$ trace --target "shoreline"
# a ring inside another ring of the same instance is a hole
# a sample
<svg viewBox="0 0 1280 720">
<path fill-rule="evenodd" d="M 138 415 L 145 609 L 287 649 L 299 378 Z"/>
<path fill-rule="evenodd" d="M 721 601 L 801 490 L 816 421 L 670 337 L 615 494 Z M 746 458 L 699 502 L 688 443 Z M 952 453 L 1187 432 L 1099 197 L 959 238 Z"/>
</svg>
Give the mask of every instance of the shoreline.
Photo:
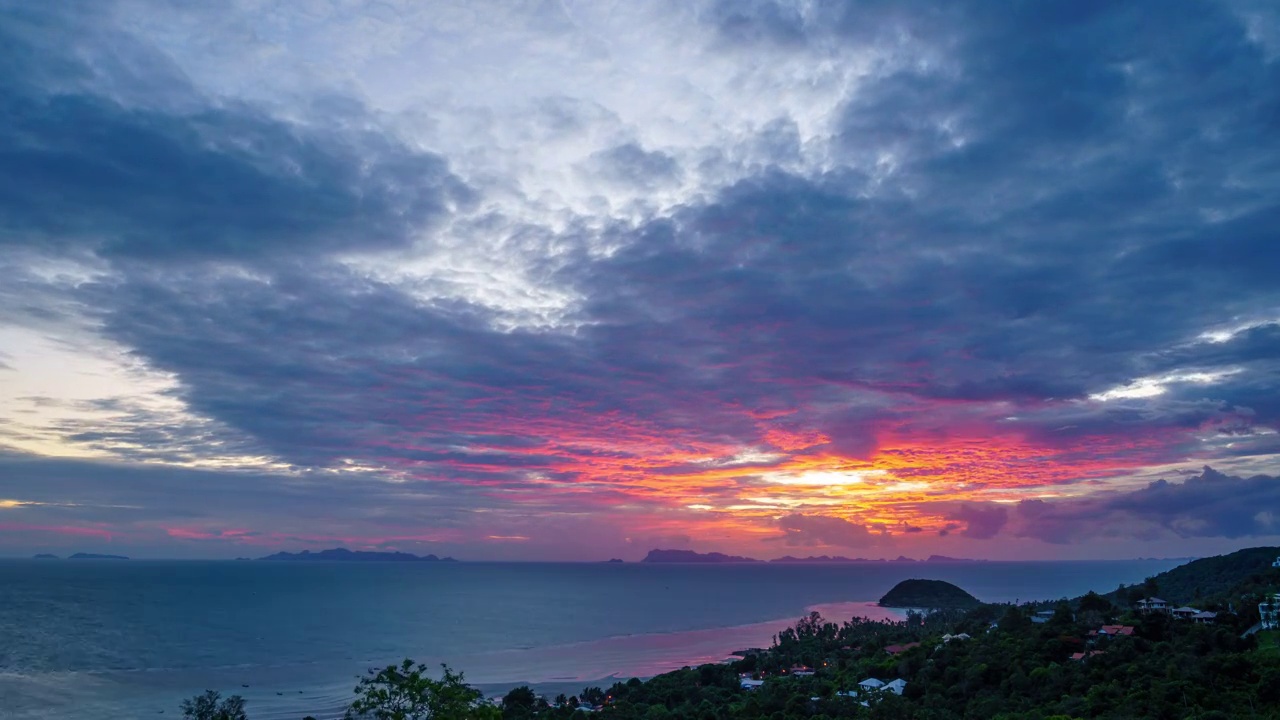
<svg viewBox="0 0 1280 720">
<path fill-rule="evenodd" d="M 598 686 L 606 690 L 614 683 L 635 677 L 643 680 L 684 667 L 731 660 L 733 652 L 747 647 L 767 647 L 775 634 L 815 610 L 829 620 L 841 622 L 855 616 L 900 620 L 906 612 L 877 606 L 872 600 L 809 604 L 797 616 L 736 625 L 661 633 L 638 633 L 556 645 L 506 649 L 453 658 L 418 657 L 414 659 L 436 668 L 438 662 L 446 662 L 487 698 L 500 697 L 513 688 L 525 685 L 550 698 L 557 694 L 576 695 L 586 687 Z M 123 700 L 111 689 L 134 685 L 127 679 L 146 674 L 157 683 L 148 698 L 134 701 L 137 715 L 177 716 L 180 701 L 206 688 L 244 697 L 253 720 L 294 720 L 309 714 L 321 720 L 336 720 L 344 714 L 362 671 L 396 661 L 390 658 L 382 663 L 353 663 L 346 672 L 336 665 L 317 669 L 310 682 L 296 682 L 294 668 L 243 667 L 243 674 L 231 668 L 152 669 L 91 671 L 50 674 L 36 680 L 55 706 L 59 687 L 95 685 L 105 691 L 101 700 L 104 716 L 110 716 L 112 704 Z M 34 677 L 0 672 L 0 688 L 9 680 L 29 681 Z M 77 710 L 90 709 L 77 702 Z"/>
<path fill-rule="evenodd" d="M 528 686 L 538 694 L 551 698 L 560 693 L 576 695 L 589 686 L 607 690 L 613 684 L 635 678 L 643 680 L 682 668 L 737 659 L 731 653 L 746 647 L 767 647 L 776 633 L 792 625 L 804 615 L 816 611 L 829 620 L 842 622 L 856 616 L 879 620 L 903 620 L 907 610 L 880 607 L 873 601 L 847 601 L 807 605 L 800 615 L 740 625 L 662 633 L 647 633 L 617 636 L 560 645 L 502 650 L 475 656 L 471 660 L 496 659 L 500 667 L 527 655 L 530 661 L 539 659 L 540 673 L 523 673 L 524 679 L 494 678 L 494 667 L 467 667 L 458 662 L 449 662 L 450 667 L 463 673 L 465 682 L 483 693 L 485 698 L 500 698 L 515 687 Z M 296 719 L 300 713 L 313 715 L 319 720 L 335 720 L 341 716 L 347 704 L 303 707 L 299 702 L 307 699 L 290 697 L 284 705 L 278 706 L 268 698 L 246 696 L 255 720 Z M 594 654 L 617 661 L 617 666 L 601 675 L 596 672 L 556 674 L 555 669 L 588 649 Z M 239 694 L 233 690 L 223 694 Z"/>
<path fill-rule="evenodd" d="M 172 593 L 171 577 L 160 577 L 147 562 L 90 574 L 91 588 L 110 604 L 86 605 L 85 612 L 116 632 L 147 633 L 163 627 L 192 631 L 190 636 L 154 644 L 135 640 L 118 649 L 104 633 L 71 636 L 49 614 L 32 616 L 39 634 L 28 632 L 8 668 L 0 668 L 0 691 L 15 720 L 81 720 L 125 716 L 176 716 L 180 701 L 208 689 L 246 697 L 254 720 L 340 715 L 365 671 L 410 657 L 434 670 L 443 662 L 464 674 L 466 682 L 491 697 L 523 684 L 548 694 L 577 694 L 585 686 L 604 686 L 632 677 L 647 678 L 688 665 L 722 662 L 738 649 L 769 646 L 774 635 L 814 610 L 836 623 L 857 616 L 901 621 L 907 611 L 880 607 L 873 601 L 826 602 L 843 597 L 877 598 L 909 572 L 878 564 L 861 571 L 842 565 L 808 565 L 738 567 L 633 567 L 600 565 L 601 570 L 499 571 L 484 563 L 447 565 L 459 578 L 442 593 L 423 577 L 437 573 L 402 573 L 384 563 L 351 574 L 313 565 L 279 566 L 286 580 L 261 585 L 251 606 L 213 603 L 219 615 L 189 627 L 182 619 L 187 598 Z M 1131 582 L 1160 568 L 1083 565 L 1068 572 L 1055 566 L 1030 573 L 1005 568 L 999 563 L 938 565 L 935 578 L 958 583 L 989 602 L 1077 594 L 1087 589 Z M 170 613 L 145 624 L 128 615 L 136 600 L 121 601 L 119 585 L 135 574 L 129 582 L 153 581 L 160 594 L 148 602 Z M 368 612 L 357 593 L 326 594 L 332 582 L 351 575 L 386 587 L 392 606 Z M 601 591 L 565 612 L 544 600 L 616 576 L 628 593 Z M 517 598 L 487 602 L 475 609 L 457 600 L 459 592 L 516 582 Z M 83 663 L 43 663 L 39 650 L 50 638 L 91 653 Z M 283 630 L 260 622 L 279 611 L 310 607 L 314 592 L 324 600 L 314 607 L 343 621 L 333 627 L 319 615 L 289 616 Z M 39 597 L 54 586 L 41 574 L 14 573 L 24 591 Z M 182 569 L 186 582 L 215 591 L 227 583 L 211 583 L 204 570 Z M 532 630 L 520 617 L 520 608 L 531 601 L 540 610 Z M 197 655 L 186 649 L 203 638 L 215 644 Z M 29 626 L 23 614 L 11 612 L 0 619 Z M 243 572 L 218 571 L 224 580 L 242 579 Z M 644 590 L 644 603 L 633 602 L 633 593 Z M 410 598 L 426 598 L 426 608 Z M 661 584 L 647 581 L 653 571 Z"/>
</svg>

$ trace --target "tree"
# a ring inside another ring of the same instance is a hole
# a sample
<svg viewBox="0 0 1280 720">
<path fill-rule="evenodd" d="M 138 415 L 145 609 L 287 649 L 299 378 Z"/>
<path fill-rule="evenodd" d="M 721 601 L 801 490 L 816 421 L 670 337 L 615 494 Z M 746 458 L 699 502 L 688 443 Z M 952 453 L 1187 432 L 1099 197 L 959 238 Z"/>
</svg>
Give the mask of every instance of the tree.
<svg viewBox="0 0 1280 720">
<path fill-rule="evenodd" d="M 238 695 L 222 699 L 219 691 L 207 690 L 204 694 L 182 701 L 181 708 L 185 720 L 247 720 L 244 699 Z"/>
<path fill-rule="evenodd" d="M 479 691 L 465 684 L 462 673 L 455 673 L 446 665 L 442 665 L 443 675 L 439 681 L 429 676 L 427 666 L 406 659 L 400 666 L 389 666 L 379 672 L 369 671 L 370 676 L 361 679 L 355 690 L 357 697 L 346 713 L 347 720 L 469 720 L 494 717 L 497 709 L 478 707 L 482 695 Z"/>
<path fill-rule="evenodd" d="M 1146 597 L 1155 597 L 1160 591 L 1158 582 L 1155 577 L 1148 577 L 1144 581 L 1142 589 Z"/>
<path fill-rule="evenodd" d="M 605 699 L 605 692 L 598 687 L 589 687 L 584 689 L 579 695 L 582 702 L 593 705 L 599 705 L 603 703 Z"/>
<path fill-rule="evenodd" d="M 1079 607 L 1082 612 L 1095 612 L 1106 615 L 1112 612 L 1113 608 L 1110 601 L 1095 592 L 1091 591 L 1080 598 Z"/>
<path fill-rule="evenodd" d="M 536 709 L 545 704 L 533 690 L 527 686 L 521 686 L 511 690 L 503 699 L 502 703 L 503 717 L 517 719 L 531 717 Z"/>
</svg>

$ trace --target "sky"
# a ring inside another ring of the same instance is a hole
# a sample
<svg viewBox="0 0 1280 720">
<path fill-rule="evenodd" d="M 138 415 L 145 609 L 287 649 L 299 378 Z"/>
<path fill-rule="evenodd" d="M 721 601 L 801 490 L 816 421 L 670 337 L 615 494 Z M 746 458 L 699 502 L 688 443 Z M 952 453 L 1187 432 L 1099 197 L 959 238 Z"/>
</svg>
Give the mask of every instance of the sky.
<svg viewBox="0 0 1280 720">
<path fill-rule="evenodd" d="M 231 557 L 338 546 L 444 554 L 471 560 L 636 560 L 652 548 L 805 556 L 1060 559 L 1193 556 L 1280 542 L 1280 6 L 1264 0 L 1219 2 L 609 1 L 216 0 L 0 0 L 0 556 L 110 550 L 138 557 Z"/>
</svg>

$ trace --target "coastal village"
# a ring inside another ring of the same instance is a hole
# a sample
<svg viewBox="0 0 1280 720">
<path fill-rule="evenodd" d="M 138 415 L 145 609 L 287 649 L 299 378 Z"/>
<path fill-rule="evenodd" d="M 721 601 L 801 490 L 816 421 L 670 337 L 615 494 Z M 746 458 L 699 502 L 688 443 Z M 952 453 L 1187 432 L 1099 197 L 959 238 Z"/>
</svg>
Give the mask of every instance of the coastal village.
<svg viewBox="0 0 1280 720">
<path fill-rule="evenodd" d="M 1196 627 L 1227 637 L 1276 644 L 1280 628 L 1280 593 L 1274 583 L 1280 575 L 1269 573 L 1270 590 L 1232 596 L 1217 595 L 1204 602 L 1174 603 L 1155 593 L 1135 596 L 1134 591 L 1154 588 L 1153 581 L 1115 592 L 1120 604 L 1093 593 L 1069 602 L 1011 605 L 981 605 L 972 612 L 942 609 L 922 613 L 911 611 L 906 622 L 851 621 L 839 626 L 825 622 L 815 614 L 778 634 L 772 647 L 738 650 L 727 663 L 733 668 L 735 689 L 749 698 L 787 696 L 794 707 L 798 691 L 809 708 L 796 716 L 845 717 L 844 711 L 833 711 L 843 701 L 877 717 L 881 706 L 907 700 L 917 677 L 928 669 L 948 646 L 973 644 L 981 635 L 993 640 L 1004 634 L 1025 638 L 1038 626 L 1055 635 L 1040 634 L 1063 649 L 1056 666 L 1085 668 L 1101 662 L 1107 667 L 1126 660 L 1159 637 L 1184 637 Z M 637 702 L 636 693 L 650 685 L 633 681 L 616 684 L 611 691 L 580 699 L 560 697 L 546 705 L 552 708 L 610 715 Z M 947 627 L 970 626 L 978 615 L 989 618 L 970 632 L 943 631 Z M 685 669 L 654 680 L 696 672 L 710 682 L 707 667 Z M 1240 626 L 1243 617 L 1252 617 L 1252 608 L 1256 608 L 1258 621 L 1245 629 Z M 1280 556 L 1269 563 L 1271 571 L 1280 570 Z M 873 670 L 863 675 L 851 674 L 858 668 Z M 947 585 L 936 581 L 906 581 L 924 584 Z M 946 591 L 968 595 L 951 585 Z M 1182 598 L 1186 592 L 1178 591 L 1172 596 Z"/>
</svg>

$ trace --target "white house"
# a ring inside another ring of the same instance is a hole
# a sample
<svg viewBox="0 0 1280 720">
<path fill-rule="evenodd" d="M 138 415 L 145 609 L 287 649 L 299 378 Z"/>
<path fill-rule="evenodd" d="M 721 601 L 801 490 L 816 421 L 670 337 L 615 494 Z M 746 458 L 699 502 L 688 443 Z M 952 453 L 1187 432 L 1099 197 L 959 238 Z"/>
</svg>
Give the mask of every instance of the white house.
<svg viewBox="0 0 1280 720">
<path fill-rule="evenodd" d="M 1190 619 L 1200 611 L 1194 608 L 1187 606 L 1176 608 L 1171 611 L 1174 616 L 1180 619 Z"/>
<path fill-rule="evenodd" d="M 1259 606 L 1259 611 L 1262 629 L 1280 629 L 1280 593 L 1276 593 L 1266 598 Z"/>
<path fill-rule="evenodd" d="M 871 691 L 878 690 L 884 687 L 886 683 L 874 678 L 867 678 L 859 683 L 859 688 L 864 691 Z"/>
<path fill-rule="evenodd" d="M 747 678 L 740 679 L 740 687 L 745 690 L 753 690 L 760 687 L 764 684 L 764 680 L 759 680 Z"/>
<path fill-rule="evenodd" d="M 1278 558 L 1272 563 L 1272 567 L 1275 568 L 1280 568 L 1280 557 L 1276 557 Z"/>
<path fill-rule="evenodd" d="M 1152 597 L 1140 600 L 1136 603 L 1137 607 L 1140 611 L 1165 612 L 1169 611 L 1169 604 L 1165 601 L 1159 598 Z"/>
<path fill-rule="evenodd" d="M 882 686 L 882 691 L 888 691 L 896 694 L 901 695 L 907 683 L 904 679 L 898 678 Z"/>
</svg>

